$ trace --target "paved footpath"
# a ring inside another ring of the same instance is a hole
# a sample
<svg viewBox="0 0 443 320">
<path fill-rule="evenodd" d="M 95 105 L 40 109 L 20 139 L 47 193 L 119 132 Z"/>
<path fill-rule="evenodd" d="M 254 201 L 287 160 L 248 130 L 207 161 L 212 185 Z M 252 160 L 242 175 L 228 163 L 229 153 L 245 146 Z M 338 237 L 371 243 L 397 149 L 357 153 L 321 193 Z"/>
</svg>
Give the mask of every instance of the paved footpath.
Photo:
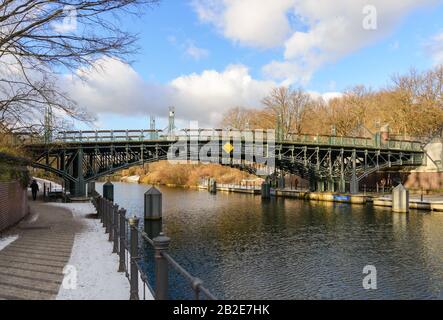
<svg viewBox="0 0 443 320">
<path fill-rule="evenodd" d="M 69 210 L 37 202 L 31 204 L 31 214 L 10 232 L 19 235 L 18 239 L 0 251 L 0 299 L 36 299 L 40 300 L 55 299 L 58 293 L 64 277 L 63 270 L 70 258 L 76 233 L 81 232 L 82 223 L 74 219 L 72 214 Z"/>
</svg>

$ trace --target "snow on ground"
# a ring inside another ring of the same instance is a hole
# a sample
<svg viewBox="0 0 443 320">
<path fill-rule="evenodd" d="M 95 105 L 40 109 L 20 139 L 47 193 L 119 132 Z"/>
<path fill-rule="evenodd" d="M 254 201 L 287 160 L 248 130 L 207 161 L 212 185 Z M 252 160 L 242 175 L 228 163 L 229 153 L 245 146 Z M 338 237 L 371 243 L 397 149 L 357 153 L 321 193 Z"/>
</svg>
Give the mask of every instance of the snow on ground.
<svg viewBox="0 0 443 320">
<path fill-rule="evenodd" d="M 128 300 L 130 292 L 129 282 L 123 273 L 118 273 L 118 255 L 112 253 L 113 245 L 109 241 L 99 220 L 93 219 L 87 219 L 86 216 L 95 212 L 95 208 L 89 203 L 62 204 L 51 204 L 69 209 L 73 213 L 74 219 L 81 219 L 84 226 L 81 232 L 76 234 L 72 253 L 69 261 L 69 265 L 75 267 L 77 274 L 77 289 L 67 289 L 62 285 L 57 297 L 58 300 Z"/>
<path fill-rule="evenodd" d="M 3 238 L 0 237 L 0 251 L 1 251 L 7 247 L 9 245 L 18 239 L 18 236 L 16 235 L 12 236 L 8 236 Z"/>
</svg>

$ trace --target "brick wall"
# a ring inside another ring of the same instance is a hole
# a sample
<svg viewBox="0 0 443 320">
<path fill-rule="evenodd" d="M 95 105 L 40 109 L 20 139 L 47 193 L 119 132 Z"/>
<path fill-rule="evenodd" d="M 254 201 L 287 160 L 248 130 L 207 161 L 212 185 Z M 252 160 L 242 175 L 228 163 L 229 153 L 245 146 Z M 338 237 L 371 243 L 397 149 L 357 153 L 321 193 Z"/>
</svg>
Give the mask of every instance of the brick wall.
<svg viewBox="0 0 443 320">
<path fill-rule="evenodd" d="M 21 220 L 28 213 L 27 190 L 22 187 L 19 182 L 0 182 L 0 231 L 1 231 L 15 224 Z"/>
</svg>

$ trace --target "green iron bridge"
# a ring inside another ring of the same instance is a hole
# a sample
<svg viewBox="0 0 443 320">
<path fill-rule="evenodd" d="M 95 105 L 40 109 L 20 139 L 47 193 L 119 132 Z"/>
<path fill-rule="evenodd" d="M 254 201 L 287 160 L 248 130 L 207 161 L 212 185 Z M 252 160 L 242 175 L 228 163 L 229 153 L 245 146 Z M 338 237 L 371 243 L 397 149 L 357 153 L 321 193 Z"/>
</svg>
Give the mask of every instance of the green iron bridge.
<svg viewBox="0 0 443 320">
<path fill-rule="evenodd" d="M 295 174 L 310 180 L 312 191 L 332 191 L 358 193 L 359 183 L 369 175 L 378 171 L 413 168 L 424 164 L 426 157 L 421 143 L 412 141 L 383 140 L 379 133 L 372 139 L 352 137 L 297 135 L 288 135 L 285 139 L 262 140 L 260 144 L 253 142 L 250 148 L 245 139 L 236 140 L 232 137 L 217 140 L 213 137 L 221 137 L 221 130 L 211 130 L 208 136 L 208 130 L 183 130 L 178 135 L 164 134 L 159 130 L 89 131 L 69 131 L 57 133 L 50 139 L 25 137 L 25 144 L 32 160 L 32 166 L 54 173 L 64 179 L 66 188 L 74 196 L 84 196 L 86 192 L 86 184 L 121 170 L 147 163 L 170 159 L 171 154 L 176 155 L 182 147 L 186 155 L 179 160 L 200 161 L 190 150 L 206 156 L 214 156 L 215 162 L 253 173 L 260 171 L 263 176 L 274 177 L 286 174 Z M 257 156 L 257 149 L 261 150 L 263 156 Z M 212 140 L 212 145 L 210 150 L 205 149 Z M 275 163 L 274 169 L 269 167 L 268 163 Z"/>
</svg>

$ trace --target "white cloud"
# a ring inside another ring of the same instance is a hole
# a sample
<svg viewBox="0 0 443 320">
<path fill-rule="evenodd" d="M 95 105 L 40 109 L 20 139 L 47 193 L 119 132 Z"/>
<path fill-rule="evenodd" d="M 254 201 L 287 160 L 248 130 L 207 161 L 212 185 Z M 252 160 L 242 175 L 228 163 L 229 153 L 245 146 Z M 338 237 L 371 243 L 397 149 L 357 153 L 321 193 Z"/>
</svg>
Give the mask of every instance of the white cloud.
<svg viewBox="0 0 443 320">
<path fill-rule="evenodd" d="M 77 74 L 80 78 L 73 76 L 66 77 L 66 86 L 71 96 L 91 112 L 100 113 L 112 113 L 132 115 L 139 115 L 145 110 L 152 110 L 152 112 L 158 114 L 162 105 L 167 106 L 165 99 L 172 94 L 166 87 L 159 85 L 145 83 L 132 67 L 118 60 L 109 58 L 104 58 L 96 63 L 96 69 L 77 70 Z"/>
<path fill-rule="evenodd" d="M 221 115 L 228 109 L 235 106 L 252 107 L 260 107 L 261 101 L 277 84 L 272 81 L 261 81 L 252 79 L 247 68 L 242 65 L 233 65 L 228 67 L 222 72 L 218 72 L 214 70 L 207 70 L 200 74 L 194 74 L 180 77 L 172 81 L 169 86 L 175 89 L 174 104 L 186 110 L 186 114 L 190 119 L 203 120 L 215 124 L 221 119 Z"/>
<path fill-rule="evenodd" d="M 62 34 L 66 33 L 75 32 L 77 29 L 78 24 L 77 21 L 77 12 L 75 7 L 71 5 L 65 5 L 63 9 L 63 14 L 64 16 L 61 22 L 53 22 L 51 25 L 55 32 L 62 33 Z"/>
<path fill-rule="evenodd" d="M 282 45 L 287 36 L 290 34 L 291 28 L 286 14 L 293 4 L 295 0 L 275 0 L 271 1 L 255 0 L 194 0 L 192 3 L 201 21 L 213 24 L 228 38 L 243 44 L 266 48 Z"/>
<path fill-rule="evenodd" d="M 272 62 L 263 68 L 265 74 L 278 79 L 285 78 L 286 82 L 305 81 L 317 70 L 327 63 L 332 63 L 358 50 L 390 35 L 400 23 L 403 18 L 414 9 L 436 3 L 439 0 L 370 0 L 333 0 L 276 0 L 272 1 L 254 0 L 194 0 L 193 5 L 201 21 L 214 24 L 227 38 L 245 45 L 268 48 L 269 47 L 284 46 L 284 60 Z M 369 4 L 376 9 L 376 30 L 364 28 L 364 22 L 369 12 L 364 10 Z"/>
<path fill-rule="evenodd" d="M 196 45 L 195 44 L 193 40 L 189 39 L 188 39 L 184 41 L 180 41 L 176 36 L 172 35 L 171 35 L 167 37 L 167 41 L 173 46 L 177 49 L 183 52 L 185 56 L 190 58 L 196 61 L 199 61 L 208 57 L 210 53 L 208 49 L 201 48 Z"/>
<path fill-rule="evenodd" d="M 246 66 L 240 65 L 231 65 L 221 72 L 210 70 L 205 71 L 200 74 L 196 73 L 179 77 L 165 85 L 149 83 L 145 81 L 128 65 L 116 59 L 104 58 L 99 62 L 100 68 L 77 71 L 82 79 L 70 76 L 65 79 L 66 87 L 73 98 L 77 99 L 78 103 L 92 112 L 101 114 L 105 113 L 120 114 L 128 116 L 147 116 L 152 114 L 161 117 L 165 117 L 169 106 L 175 106 L 178 118 L 189 120 L 197 120 L 206 125 L 217 125 L 226 110 L 234 106 L 253 107 L 260 107 L 262 98 L 268 94 L 272 88 L 279 85 L 272 81 L 265 81 L 253 80 Z"/>
<path fill-rule="evenodd" d="M 425 48 L 431 56 L 433 60 L 434 64 L 438 65 L 443 64 L 443 31 L 438 34 L 435 35 L 425 44 Z"/>
<path fill-rule="evenodd" d="M 295 12 L 304 18 L 308 27 L 308 31 L 295 31 L 285 43 L 285 50 L 284 54 L 285 60 L 304 66 L 309 70 L 315 71 L 326 63 L 334 62 L 353 52 L 371 44 L 391 34 L 404 16 L 417 7 L 435 2 L 432 0 L 396 0 L 392 1 L 378 0 L 372 0 L 371 4 L 376 10 L 377 30 L 366 30 L 362 24 L 367 15 L 364 10 L 368 0 L 356 0 L 352 1 L 342 0 L 333 1 L 325 0 L 312 1 L 298 0 L 294 8 Z"/>
<path fill-rule="evenodd" d="M 263 73 L 268 77 L 273 79 L 282 80 L 284 85 L 288 86 L 295 82 L 302 84 L 305 84 L 309 82 L 312 76 L 312 71 L 304 66 L 294 62 L 290 61 L 273 61 L 262 68 Z"/>
<path fill-rule="evenodd" d="M 209 55 L 209 51 L 205 49 L 197 47 L 192 43 L 188 43 L 187 47 L 185 51 L 187 56 L 188 56 L 197 61 L 208 57 Z"/>
<path fill-rule="evenodd" d="M 248 68 L 243 65 L 231 65 L 221 72 L 214 70 L 207 70 L 201 73 L 195 73 L 178 77 L 167 84 L 156 84 L 147 82 L 139 76 L 132 67 L 116 59 L 104 58 L 98 62 L 96 69 L 79 70 L 76 75 L 82 77 L 66 76 L 64 86 L 78 103 L 92 113 L 122 115 L 126 118 L 154 115 L 158 117 L 166 117 L 169 106 L 175 106 L 178 120 L 198 120 L 202 126 L 217 126 L 226 110 L 236 106 L 240 106 L 248 108 L 258 108 L 263 107 L 261 101 L 274 87 L 282 85 L 273 81 L 262 81 L 253 79 L 250 74 Z M 309 92 L 313 97 L 317 98 L 321 97 L 327 101 L 334 97 L 341 96 L 338 92 L 325 93 Z"/>
<path fill-rule="evenodd" d="M 308 92 L 313 99 L 322 99 L 326 102 L 328 102 L 333 99 L 343 97 L 343 93 L 339 92 L 333 92 L 321 93 L 313 91 L 309 91 L 311 92 Z"/>
</svg>

